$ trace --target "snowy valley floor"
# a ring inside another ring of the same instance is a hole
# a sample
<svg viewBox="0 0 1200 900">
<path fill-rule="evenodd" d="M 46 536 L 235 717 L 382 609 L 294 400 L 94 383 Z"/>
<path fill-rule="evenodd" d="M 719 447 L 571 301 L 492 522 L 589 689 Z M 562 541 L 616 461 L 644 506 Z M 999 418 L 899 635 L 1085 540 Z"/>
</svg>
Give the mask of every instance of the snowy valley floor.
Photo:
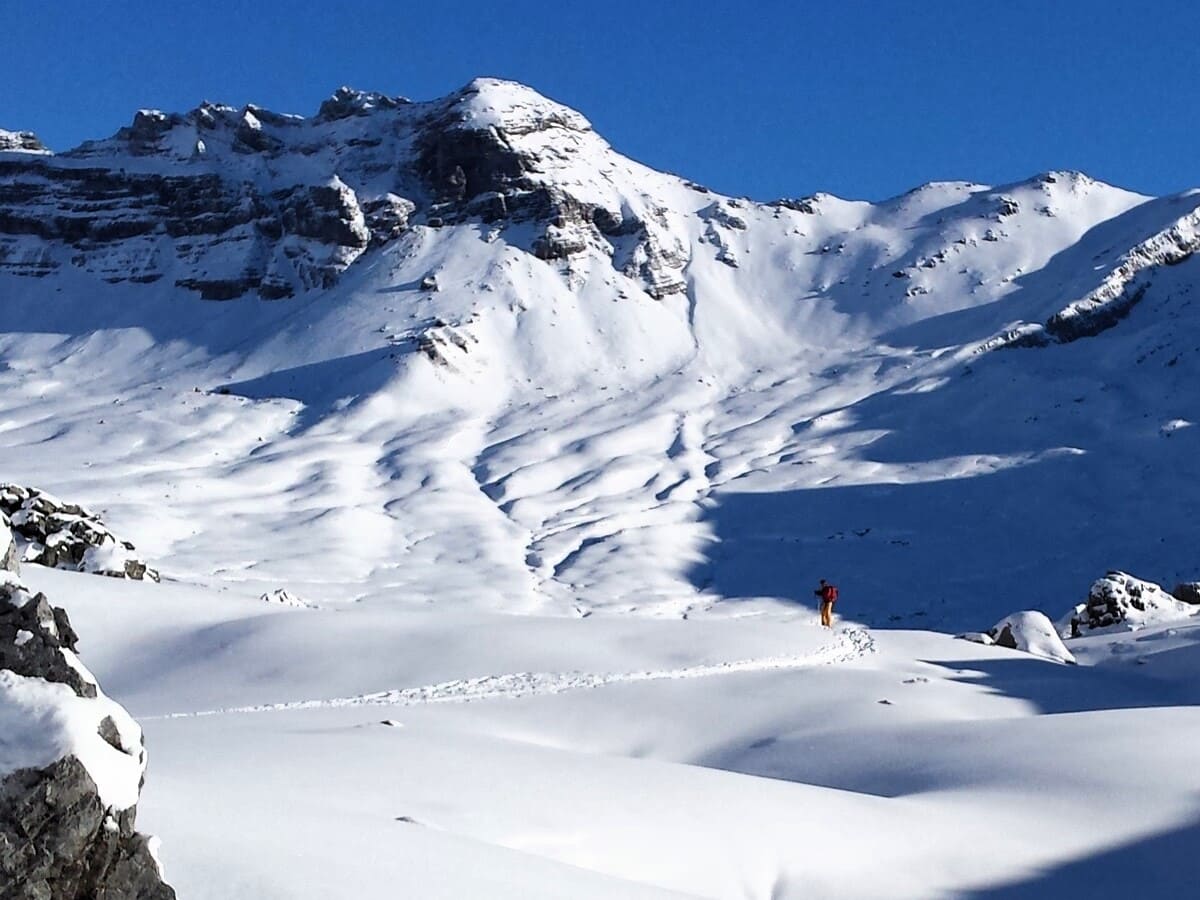
<svg viewBox="0 0 1200 900">
<path fill-rule="evenodd" d="M 217 588 L 139 584 L 28 566 L 25 578 L 67 608 L 82 636 L 83 659 L 144 726 L 152 761 L 138 821 L 161 838 L 167 875 L 184 898 L 477 897 L 547 898 L 1036 897 L 1184 896 L 1192 889 L 1186 849 L 1200 833 L 1200 779 L 1191 756 L 1200 734 L 1200 627 L 1186 626 L 1071 642 L 1084 665 L 1069 667 L 931 632 L 870 629 L 843 621 L 831 634 L 806 611 L 664 620 L 599 615 L 578 619 L 392 610 L 279 608 Z"/>
</svg>

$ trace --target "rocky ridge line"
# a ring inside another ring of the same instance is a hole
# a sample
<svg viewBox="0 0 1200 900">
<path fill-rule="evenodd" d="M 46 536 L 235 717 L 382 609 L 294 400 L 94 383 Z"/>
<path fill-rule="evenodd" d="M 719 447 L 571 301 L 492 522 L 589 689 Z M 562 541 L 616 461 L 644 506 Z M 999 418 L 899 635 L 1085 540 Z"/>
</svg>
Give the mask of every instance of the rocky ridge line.
<svg viewBox="0 0 1200 900">
<path fill-rule="evenodd" d="M 166 279 L 209 300 L 231 300 L 251 293 L 270 301 L 329 286 L 369 249 L 391 242 L 415 227 L 440 228 L 472 220 L 486 223 L 536 222 L 536 236 L 527 250 L 546 260 L 564 260 L 595 245 L 656 298 L 684 290 L 685 249 L 666 226 L 665 213 L 639 197 L 625 197 L 601 175 L 582 191 L 567 187 L 574 179 L 557 177 L 588 149 L 610 151 L 583 116 L 514 83 L 479 78 L 449 97 L 426 103 L 340 88 L 312 118 L 278 114 L 250 104 L 240 109 L 208 102 L 183 115 L 143 109 L 115 135 L 62 154 L 32 152 L 41 146 L 31 134 L 6 132 L 0 138 L 0 272 L 40 278 L 65 267 L 82 268 L 106 281 L 150 284 Z"/>
<path fill-rule="evenodd" d="M 1098 334 L 1114 326 L 1127 316 L 1142 299 L 1156 270 L 1183 263 L 1200 249 L 1200 207 L 1179 218 L 1172 226 L 1142 241 L 1123 254 L 1097 287 L 1082 297 L 1068 304 L 1041 324 L 1023 323 L 986 343 L 981 349 L 1035 347 L 1058 343 L 1063 344 Z"/>
</svg>

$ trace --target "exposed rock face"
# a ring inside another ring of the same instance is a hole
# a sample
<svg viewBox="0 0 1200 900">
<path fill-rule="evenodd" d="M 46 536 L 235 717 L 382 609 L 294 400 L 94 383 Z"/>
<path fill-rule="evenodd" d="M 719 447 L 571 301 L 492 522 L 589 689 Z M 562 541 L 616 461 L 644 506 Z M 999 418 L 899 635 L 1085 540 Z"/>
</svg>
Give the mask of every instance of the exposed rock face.
<svg viewBox="0 0 1200 900">
<path fill-rule="evenodd" d="M 747 223 L 723 202 L 716 202 L 698 212 L 700 216 L 707 224 L 704 240 L 717 248 L 716 258 L 734 269 L 740 265 L 737 256 L 727 237 L 731 231 L 746 231 Z M 725 201 L 730 204 L 737 201 Z"/>
<path fill-rule="evenodd" d="M 1176 265 L 1190 258 L 1200 247 L 1200 211 L 1194 210 L 1176 221 L 1172 226 L 1151 236 L 1132 248 L 1118 260 L 1118 264 L 1106 277 L 1098 288 L 1065 308 L 1046 322 L 1046 330 L 1057 339 L 1064 342 L 1095 334 L 1117 323 L 1140 301 L 1146 290 L 1145 277 L 1159 267 Z"/>
<path fill-rule="evenodd" d="M 163 882 L 150 839 L 135 831 L 136 803 L 146 761 L 140 730 L 122 708 L 104 696 L 74 654 L 76 638 L 63 609 L 51 607 L 43 594 L 30 595 L 11 570 L 0 571 L 0 756 L 0 900 L 171 900 L 175 892 Z"/>
<path fill-rule="evenodd" d="M 13 484 L 0 484 L 0 511 L 6 515 L 13 529 L 26 543 L 23 561 L 54 567 L 124 578 L 158 580 L 158 573 L 136 556 L 133 544 L 119 539 L 103 524 L 99 516 L 78 505 L 66 503 L 51 495 L 36 489 Z M 15 541 L 5 553 L 16 553 Z"/>
<path fill-rule="evenodd" d="M 58 652 L 62 647 L 74 652 L 77 638 L 63 609 L 51 607 L 43 593 L 32 595 L 11 575 L 0 574 L 0 625 L 0 668 L 27 677 L 37 677 L 49 682 L 65 684 L 79 697 L 94 698 L 97 694 L 95 683 L 84 677 L 66 656 Z"/>
<path fill-rule="evenodd" d="M 672 234 L 662 209 L 648 208 L 640 215 L 611 190 L 609 202 L 597 202 L 595 188 L 575 193 L 554 176 L 565 168 L 577 180 L 570 168 L 571 158 L 590 145 L 606 147 L 582 115 L 511 86 L 480 78 L 428 117 L 418 140 L 417 172 L 431 194 L 430 224 L 445 225 L 478 216 L 483 222 L 526 221 L 540 222 L 541 232 L 530 249 L 543 260 L 567 260 L 593 246 L 612 256 L 615 268 L 641 283 L 646 292 L 657 299 L 685 290 L 686 249 Z"/>
<path fill-rule="evenodd" d="M 311 119 L 279 114 L 251 105 L 239 109 L 207 102 L 184 115 L 143 109 L 110 139 L 91 142 L 65 154 L 50 154 L 28 133 L 0 132 L 0 152 L 11 150 L 0 159 L 0 272 L 39 277 L 65 267 L 78 267 L 111 283 L 168 281 L 210 300 L 231 300 L 249 294 L 276 300 L 328 286 L 370 248 L 395 240 L 414 226 L 442 227 L 467 221 L 539 223 L 540 235 L 528 249 L 545 260 L 566 260 L 592 246 L 612 254 L 618 266 L 657 297 L 682 290 L 685 256 L 650 210 L 638 211 L 609 184 L 602 199 L 591 184 L 576 192 L 570 157 L 589 147 L 607 148 L 584 117 L 515 84 L 480 78 L 448 98 L 427 103 L 340 88 Z"/>
<path fill-rule="evenodd" d="M 1091 585 L 1086 602 L 1077 606 L 1065 619 L 1064 633 L 1077 633 L 1084 629 L 1106 628 L 1117 625 L 1134 628 L 1186 618 L 1199 612 L 1196 607 L 1173 596 L 1154 583 L 1142 580 L 1120 571 L 1111 571 Z"/>
<path fill-rule="evenodd" d="M 109 282 L 151 283 L 173 274 L 175 284 L 198 291 L 204 299 L 227 300 L 267 284 L 264 296 L 271 297 L 309 287 L 324 286 L 366 247 L 361 210 L 334 186 L 306 185 L 264 192 L 247 183 L 232 183 L 216 174 L 168 175 L 102 168 L 61 167 L 52 156 L 23 161 L 0 161 L 0 270 L 38 276 L 68 264 L 85 269 Z M 131 135 L 131 151 L 143 145 Z"/>
<path fill-rule="evenodd" d="M 469 353 L 473 344 L 477 343 L 477 338 L 439 319 L 415 337 L 416 349 L 425 355 L 433 364 L 454 369 L 456 360 L 461 360 L 464 355 Z"/>
<path fill-rule="evenodd" d="M 345 152 L 356 157 L 349 176 L 360 184 L 391 168 L 397 170 L 396 182 L 411 191 L 413 179 L 404 175 L 399 142 L 380 149 L 381 140 L 362 132 L 390 131 L 391 122 L 355 125 L 357 117 L 397 112 L 401 100 L 342 90 L 311 121 L 250 106 L 240 109 L 206 103 L 184 115 L 142 110 L 110 140 L 91 142 L 63 155 L 11 155 L 0 160 L 0 270 L 35 277 L 72 265 L 112 282 L 154 282 L 165 279 L 211 300 L 230 300 L 255 291 L 263 299 L 280 299 L 308 289 L 326 287 L 367 248 L 373 235 L 392 236 L 407 224 L 406 215 L 395 215 L 396 203 L 386 204 L 376 230 L 367 226 L 359 193 L 339 177 L 336 160 Z M 388 192 L 365 194 L 376 206 Z M 267 159 L 287 160 L 277 169 L 263 165 Z"/>
<path fill-rule="evenodd" d="M 354 116 L 363 116 L 376 109 L 395 109 L 411 102 L 406 98 L 389 96 L 375 92 L 365 92 L 342 86 L 328 99 L 321 104 L 317 117 L 317 121 L 330 122 Z"/>
<path fill-rule="evenodd" d="M 2 900 L 162 900 L 176 897 L 172 888 L 163 882 L 148 838 L 134 830 L 134 809 L 112 812 L 98 798 L 93 780 L 78 759 L 70 755 L 44 768 L 19 770 L 0 781 L 0 835 L 5 841 L 0 853 L 0 875 L 11 887 L 0 892 Z"/>
<path fill-rule="evenodd" d="M 518 210 L 530 214 L 547 214 L 551 202 L 536 180 L 525 176 L 532 170 L 535 160 L 516 151 L 498 130 L 470 128 L 469 113 L 453 105 L 431 118 L 418 146 L 417 166 L 419 174 L 430 188 L 439 213 L 455 216 L 467 216 L 469 210 L 477 206 L 485 222 Z M 565 123 L 543 123 L 548 127 Z"/>
<path fill-rule="evenodd" d="M 414 203 L 392 193 L 387 193 L 382 197 L 367 203 L 363 206 L 364 220 L 373 244 L 382 245 L 398 237 L 408 229 L 410 220 L 416 208 Z"/>
</svg>

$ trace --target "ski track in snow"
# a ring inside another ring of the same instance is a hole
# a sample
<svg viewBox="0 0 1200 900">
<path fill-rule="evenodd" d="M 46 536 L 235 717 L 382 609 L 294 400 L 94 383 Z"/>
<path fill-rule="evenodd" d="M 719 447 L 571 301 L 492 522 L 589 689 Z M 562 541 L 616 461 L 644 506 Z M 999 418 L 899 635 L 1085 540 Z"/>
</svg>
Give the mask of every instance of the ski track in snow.
<svg viewBox="0 0 1200 900">
<path fill-rule="evenodd" d="M 613 684 L 700 678 L 740 673 L 801 669 L 848 662 L 876 651 L 874 640 L 867 629 L 847 628 L 839 633 L 836 640 L 809 655 L 764 657 L 684 667 L 676 669 L 618 673 L 552 672 L 528 672 L 481 676 L 410 688 L 396 689 L 348 697 L 286 702 L 139 717 L 143 720 L 205 717 L 225 714 L 252 713 L 366 706 L 406 706 L 437 703 L 465 703 L 470 701 L 558 694 L 570 691 L 598 688 Z"/>
</svg>

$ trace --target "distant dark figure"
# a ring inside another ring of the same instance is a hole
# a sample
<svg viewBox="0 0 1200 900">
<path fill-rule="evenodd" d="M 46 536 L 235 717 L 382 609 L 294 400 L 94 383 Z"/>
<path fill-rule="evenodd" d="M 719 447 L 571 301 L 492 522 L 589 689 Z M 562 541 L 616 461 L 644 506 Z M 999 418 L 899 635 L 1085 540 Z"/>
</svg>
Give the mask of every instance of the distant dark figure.
<svg viewBox="0 0 1200 900">
<path fill-rule="evenodd" d="M 821 579 L 819 588 L 813 593 L 820 598 L 820 612 L 822 626 L 831 627 L 833 607 L 838 598 L 838 589 L 835 585 L 828 583 L 825 579 Z"/>
</svg>

